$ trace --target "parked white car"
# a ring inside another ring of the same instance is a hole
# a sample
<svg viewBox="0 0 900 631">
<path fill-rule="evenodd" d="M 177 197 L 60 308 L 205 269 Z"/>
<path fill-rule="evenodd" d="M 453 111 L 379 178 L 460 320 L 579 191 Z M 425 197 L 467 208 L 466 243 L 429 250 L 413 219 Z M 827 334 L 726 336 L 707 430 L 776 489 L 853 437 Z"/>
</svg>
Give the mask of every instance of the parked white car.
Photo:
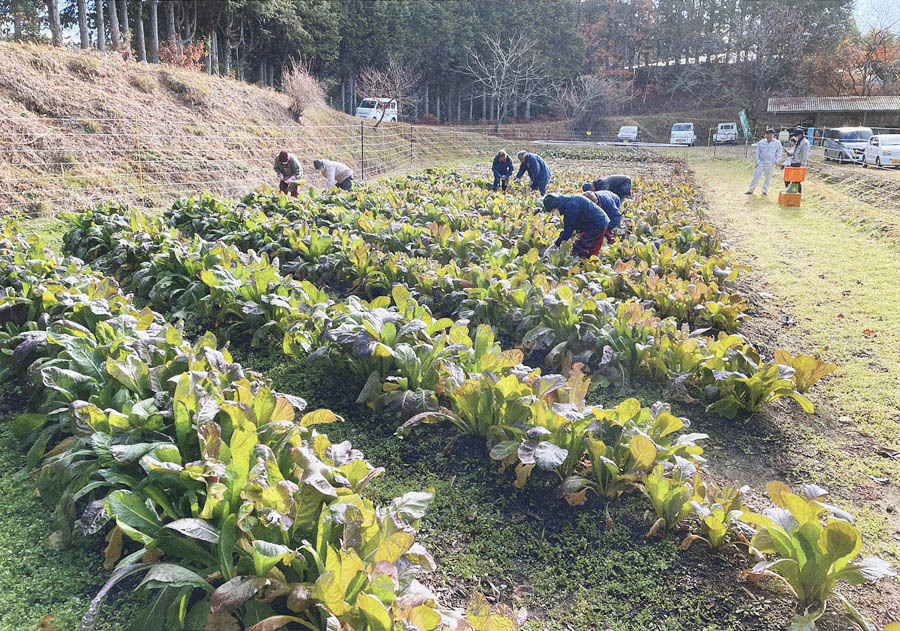
<svg viewBox="0 0 900 631">
<path fill-rule="evenodd" d="M 356 117 L 379 120 L 382 119 L 383 112 L 383 122 L 396 122 L 398 119 L 398 106 L 396 100 L 384 98 L 375 98 L 369 97 L 362 100 L 355 112 Z"/>
<path fill-rule="evenodd" d="M 732 122 L 728 123 L 718 123 L 716 132 L 714 133 L 713 140 L 714 144 L 736 144 L 738 137 L 738 128 L 736 123 Z"/>
<path fill-rule="evenodd" d="M 696 141 L 696 137 L 693 123 L 677 123 L 673 125 L 670 136 L 669 144 L 677 144 L 694 146 Z"/>
<path fill-rule="evenodd" d="M 892 166 L 896 168 L 900 168 L 900 134 L 879 134 L 871 136 L 864 151 L 862 163 L 865 168 L 871 164 L 878 166 Z"/>
<path fill-rule="evenodd" d="M 637 126 L 621 126 L 617 134 L 617 142 L 633 142 L 637 141 L 639 130 Z"/>
</svg>

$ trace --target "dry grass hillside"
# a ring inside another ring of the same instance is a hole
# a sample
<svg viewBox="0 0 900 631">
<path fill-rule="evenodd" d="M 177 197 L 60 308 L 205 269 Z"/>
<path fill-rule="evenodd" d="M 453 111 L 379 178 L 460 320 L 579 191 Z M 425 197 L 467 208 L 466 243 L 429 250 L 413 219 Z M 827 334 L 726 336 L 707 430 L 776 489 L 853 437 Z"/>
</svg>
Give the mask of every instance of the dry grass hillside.
<svg viewBox="0 0 900 631">
<path fill-rule="evenodd" d="M 479 134 L 387 123 L 376 129 L 366 126 L 362 143 L 360 121 L 323 106 L 311 107 L 298 122 L 290 115 L 288 97 L 275 91 L 179 68 L 123 61 L 109 54 L 56 49 L 43 46 L 0 43 L 0 181 L 0 209 L 44 216 L 109 200 L 152 206 L 168 203 L 172 196 L 202 190 L 234 195 L 277 180 L 270 170 L 275 154 L 285 147 L 302 157 L 308 184 L 318 187 L 325 183 L 309 166 L 313 157 L 324 156 L 346 162 L 365 177 L 422 164 L 428 156 L 451 155 L 457 157 L 481 154 L 496 145 Z"/>
</svg>

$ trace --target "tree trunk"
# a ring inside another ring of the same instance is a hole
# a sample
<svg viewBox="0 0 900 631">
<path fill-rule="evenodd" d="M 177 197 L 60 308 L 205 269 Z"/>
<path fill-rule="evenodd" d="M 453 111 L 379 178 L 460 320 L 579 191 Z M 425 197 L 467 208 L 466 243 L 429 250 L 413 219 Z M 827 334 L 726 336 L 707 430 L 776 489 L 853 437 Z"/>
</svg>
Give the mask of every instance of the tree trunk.
<svg viewBox="0 0 900 631">
<path fill-rule="evenodd" d="M 266 87 L 267 75 L 266 62 L 264 58 L 261 58 L 258 76 L 258 83 L 260 87 Z"/>
<path fill-rule="evenodd" d="M 105 32 L 104 15 L 103 2 L 100 0 L 96 0 L 95 4 L 96 12 L 97 43 L 97 49 L 102 52 L 105 52 L 106 48 L 105 41 Z"/>
<path fill-rule="evenodd" d="M 159 54 L 158 56 L 159 40 L 158 7 L 159 0 L 150 0 L 150 44 L 149 59 L 151 63 L 159 63 Z"/>
<path fill-rule="evenodd" d="M 353 68 L 350 75 L 349 82 L 349 94 L 350 108 L 352 113 L 355 113 L 356 106 L 357 100 L 357 96 L 355 90 L 355 68 Z"/>
<path fill-rule="evenodd" d="M 441 120 L 441 107 L 440 109 L 441 101 L 440 96 L 440 91 L 438 91 L 436 98 L 436 117 L 439 123 Z"/>
<path fill-rule="evenodd" d="M 429 116 L 429 87 L 426 83 L 425 89 L 425 93 L 424 112 L 425 116 Z"/>
<path fill-rule="evenodd" d="M 208 38 L 207 49 L 207 53 L 205 63 L 205 71 L 207 75 L 212 75 L 213 71 L 213 35 L 211 32 Z"/>
<path fill-rule="evenodd" d="M 271 63 L 267 65 L 268 75 L 268 79 L 267 84 L 269 88 L 274 88 L 275 72 L 275 65 Z"/>
<path fill-rule="evenodd" d="M 342 79 L 341 84 L 341 110 L 343 113 L 347 113 L 346 104 L 346 87 L 345 80 Z"/>
<path fill-rule="evenodd" d="M 487 100 L 486 91 L 482 93 L 482 121 L 487 121 Z"/>
<path fill-rule="evenodd" d="M 224 34 L 224 65 L 223 74 L 227 77 L 231 75 L 232 55 L 231 33 L 232 29 L 232 20 L 230 16 L 226 23 Z"/>
<path fill-rule="evenodd" d="M 116 0 L 107 0 L 108 4 L 108 12 L 111 41 L 111 49 L 116 51 L 120 50 L 121 45 L 120 34 L 120 27 L 117 12 Z"/>
<path fill-rule="evenodd" d="M 178 38 L 175 23 L 175 2 L 171 1 L 165 2 L 167 25 L 167 45 L 173 48 L 173 52 L 177 50 L 179 41 Z"/>
<path fill-rule="evenodd" d="M 490 119 L 492 122 L 495 118 L 495 99 L 492 97 L 490 100 Z"/>
<path fill-rule="evenodd" d="M 469 114 L 469 119 L 468 117 L 469 122 L 473 122 L 473 116 L 474 98 L 471 94 L 469 100 L 470 101 Z"/>
<path fill-rule="evenodd" d="M 138 58 L 142 62 L 147 62 L 147 57 L 143 18 L 143 0 L 138 0 L 135 27 L 136 33 Z"/>
<path fill-rule="evenodd" d="M 55 46 L 62 46 L 62 30 L 60 21 L 58 0 L 46 0 L 46 4 L 48 9 L 48 14 L 52 40 L 52 44 Z"/>
<path fill-rule="evenodd" d="M 457 91 L 457 123 L 461 123 L 462 110 L 461 107 L 462 98 L 461 97 L 461 91 L 459 88 Z"/>
<path fill-rule="evenodd" d="M 128 5 L 127 0 L 120 0 L 120 8 L 119 13 L 121 25 L 121 32 L 126 39 L 130 34 L 130 28 L 128 12 Z"/>
<path fill-rule="evenodd" d="M 531 118 L 531 100 L 529 97 L 526 101 L 526 105 L 525 114 L 526 120 L 530 120 Z"/>
<path fill-rule="evenodd" d="M 88 49 L 90 46 L 90 39 L 87 21 L 86 0 L 77 0 L 77 12 L 80 37 L 80 45 L 82 49 Z"/>
</svg>

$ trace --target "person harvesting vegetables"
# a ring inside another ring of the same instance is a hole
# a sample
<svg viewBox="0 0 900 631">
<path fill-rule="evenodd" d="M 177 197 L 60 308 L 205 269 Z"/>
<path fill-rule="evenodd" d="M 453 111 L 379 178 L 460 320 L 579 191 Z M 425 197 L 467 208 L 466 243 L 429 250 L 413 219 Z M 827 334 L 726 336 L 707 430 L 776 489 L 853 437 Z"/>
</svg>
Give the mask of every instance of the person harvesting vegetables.
<svg viewBox="0 0 900 631">
<path fill-rule="evenodd" d="M 492 167 L 492 172 L 494 177 L 492 189 L 495 193 L 502 182 L 502 190 L 506 191 L 509 179 L 513 171 L 513 165 L 512 161 L 505 150 L 501 149 L 497 154 L 493 160 Z"/>
<path fill-rule="evenodd" d="M 602 244 L 603 238 L 612 221 L 605 210 L 582 195 L 560 195 L 551 193 L 546 195 L 543 200 L 543 209 L 547 211 L 558 210 L 563 219 L 563 230 L 552 246 L 545 251 L 545 257 L 562 243 L 578 233 L 577 237 L 572 249 L 572 253 L 584 259 L 597 254 Z M 616 215 L 616 226 L 621 219 L 621 215 L 611 199 L 607 199 L 606 203 Z"/>
<path fill-rule="evenodd" d="M 298 159 L 287 151 L 281 151 L 275 160 L 274 169 L 279 175 L 280 182 L 279 189 L 282 193 L 288 193 L 295 198 L 298 197 L 299 180 L 302 176 L 302 168 Z"/>
<path fill-rule="evenodd" d="M 314 169 L 322 174 L 327 181 L 326 190 L 336 186 L 345 191 L 350 191 L 352 186 L 353 178 L 353 172 L 351 168 L 345 164 L 340 162 L 324 159 L 315 159 L 313 162 Z"/>
<path fill-rule="evenodd" d="M 520 162 L 520 167 L 514 181 L 518 181 L 527 170 L 531 183 L 531 191 L 539 191 L 541 195 L 545 195 L 546 191 L 551 175 L 551 171 L 543 159 L 539 155 L 520 150 L 517 155 Z"/>
<path fill-rule="evenodd" d="M 609 191 L 615 194 L 622 200 L 632 197 L 632 180 L 628 175 L 616 174 L 585 183 L 582 189 L 584 192 L 593 191 Z"/>
</svg>

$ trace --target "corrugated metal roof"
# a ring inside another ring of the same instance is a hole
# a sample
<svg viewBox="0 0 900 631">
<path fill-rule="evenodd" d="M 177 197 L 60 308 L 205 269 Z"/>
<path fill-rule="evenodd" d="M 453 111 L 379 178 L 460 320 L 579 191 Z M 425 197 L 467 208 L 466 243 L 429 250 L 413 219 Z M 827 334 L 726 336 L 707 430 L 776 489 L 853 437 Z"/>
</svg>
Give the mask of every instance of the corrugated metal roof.
<svg viewBox="0 0 900 631">
<path fill-rule="evenodd" d="M 847 97 L 823 97 L 769 98 L 767 111 L 771 113 L 814 112 L 851 112 L 900 110 L 900 96 L 877 96 L 863 97 L 849 96 Z"/>
</svg>

